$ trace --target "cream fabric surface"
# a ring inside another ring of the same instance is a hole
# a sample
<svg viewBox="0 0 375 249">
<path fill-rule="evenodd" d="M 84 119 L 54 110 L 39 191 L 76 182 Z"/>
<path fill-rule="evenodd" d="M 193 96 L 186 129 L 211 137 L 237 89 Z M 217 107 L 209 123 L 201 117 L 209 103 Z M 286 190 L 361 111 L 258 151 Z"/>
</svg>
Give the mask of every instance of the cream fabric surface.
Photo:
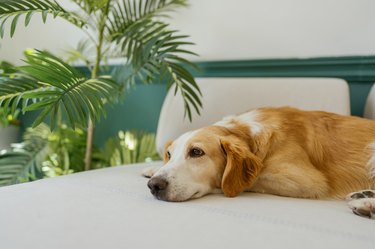
<svg viewBox="0 0 375 249">
<path fill-rule="evenodd" d="M 162 164 L 157 163 L 114 167 L 29 183 L 0 188 L 0 249 L 11 249 L 113 249 L 125 248 L 129 249 L 146 248 L 180 249 L 277 248 L 299 249 L 322 248 L 375 248 L 375 222 L 352 214 L 344 201 L 326 201 L 297 199 L 250 193 L 245 193 L 235 198 L 226 198 L 220 194 L 207 196 L 200 199 L 179 203 L 170 203 L 156 200 L 148 191 L 146 178 L 141 177 L 141 172 L 145 167 Z M 168 95 L 160 116 L 158 132 L 158 146 L 160 150 L 166 140 L 172 138 L 187 130 L 210 124 L 227 115 L 242 112 L 254 107 L 290 105 L 306 109 L 320 109 L 349 115 L 349 98 L 348 87 L 345 81 L 334 79 L 211 79 L 198 79 L 204 95 L 202 117 L 195 117 L 192 124 L 183 121 L 182 100 Z"/>
<path fill-rule="evenodd" d="M 150 194 L 146 185 L 147 179 L 140 176 L 140 172 L 145 167 L 162 163 L 156 163 L 114 167 L 7 187 L 0 188 L 0 248 L 5 249 L 123 249 L 152 248 L 175 249 L 212 249 L 286 248 L 290 249 L 333 248 L 347 249 L 360 248 L 375 248 L 375 221 L 353 215 L 344 201 L 329 201 L 297 199 L 250 193 L 245 193 L 235 198 L 227 198 L 220 194 L 211 195 L 195 200 L 179 203 L 170 203 L 157 200 Z"/>
<path fill-rule="evenodd" d="M 160 115 L 157 133 L 157 148 L 160 154 L 166 142 L 174 139 L 184 132 L 212 124 L 226 116 L 241 113 L 256 108 L 270 106 L 274 107 L 283 106 L 291 106 L 307 110 L 322 110 L 345 115 L 350 115 L 350 108 L 349 89 L 348 84 L 344 80 L 332 78 L 198 78 L 196 80 L 201 89 L 203 96 L 203 109 L 200 116 L 193 114 L 193 122 L 189 123 L 188 118 L 184 119 L 184 107 L 181 95 L 174 96 L 174 89 L 168 93 L 164 102 Z"/>
<path fill-rule="evenodd" d="M 371 119 L 375 119 L 375 84 L 374 84 L 371 89 L 366 102 L 364 112 L 364 117 L 367 118 Z"/>
</svg>

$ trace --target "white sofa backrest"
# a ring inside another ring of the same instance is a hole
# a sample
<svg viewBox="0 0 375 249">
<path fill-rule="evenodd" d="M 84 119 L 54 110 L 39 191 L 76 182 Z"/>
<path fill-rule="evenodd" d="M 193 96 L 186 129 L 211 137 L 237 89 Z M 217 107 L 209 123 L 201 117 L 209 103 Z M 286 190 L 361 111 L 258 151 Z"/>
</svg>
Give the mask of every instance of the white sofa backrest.
<svg viewBox="0 0 375 249">
<path fill-rule="evenodd" d="M 197 78 L 196 80 L 203 94 L 203 109 L 200 116 L 193 113 L 193 122 L 189 122 L 188 118 L 184 118 L 184 109 L 183 100 L 180 94 L 174 95 L 174 91 L 173 86 L 166 97 L 163 104 L 159 118 L 156 141 L 157 145 L 157 150 L 161 154 L 167 141 L 175 139 L 184 132 L 206 126 L 220 120 L 224 117 L 229 115 L 241 113 L 254 108 L 269 106 L 291 106 L 307 110 L 322 110 L 346 115 L 350 115 L 350 105 L 348 85 L 345 80 L 329 78 Z"/>
<path fill-rule="evenodd" d="M 367 118 L 371 119 L 375 119 L 375 84 L 373 84 L 372 89 L 371 89 L 366 102 L 364 112 L 364 117 Z"/>
</svg>

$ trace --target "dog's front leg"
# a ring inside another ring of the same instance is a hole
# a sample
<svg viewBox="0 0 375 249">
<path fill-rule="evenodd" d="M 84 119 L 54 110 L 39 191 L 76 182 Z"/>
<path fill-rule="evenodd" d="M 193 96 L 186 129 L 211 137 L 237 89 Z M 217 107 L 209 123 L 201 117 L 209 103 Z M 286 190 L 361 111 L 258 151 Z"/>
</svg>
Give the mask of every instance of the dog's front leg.
<svg viewBox="0 0 375 249">
<path fill-rule="evenodd" d="M 150 178 L 162 167 L 160 166 L 150 166 L 152 167 L 145 168 L 142 172 L 142 176 L 147 177 L 145 178 Z"/>
</svg>

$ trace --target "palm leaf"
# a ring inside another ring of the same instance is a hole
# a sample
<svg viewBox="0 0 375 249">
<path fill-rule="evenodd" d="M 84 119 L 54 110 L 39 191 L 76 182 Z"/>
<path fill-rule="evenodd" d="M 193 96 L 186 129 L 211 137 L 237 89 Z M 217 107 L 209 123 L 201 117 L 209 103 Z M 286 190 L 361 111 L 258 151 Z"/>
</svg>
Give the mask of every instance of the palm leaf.
<svg viewBox="0 0 375 249">
<path fill-rule="evenodd" d="M 192 121 L 192 108 L 199 114 L 202 104 L 200 100 L 201 94 L 199 87 L 196 83 L 194 78 L 190 72 L 185 67 L 187 66 L 193 69 L 197 69 L 197 65 L 179 56 L 182 54 L 191 54 L 195 55 L 194 53 L 182 48 L 193 43 L 185 41 L 186 36 L 176 35 L 177 32 L 168 30 L 168 25 L 158 22 L 149 21 L 149 24 L 138 26 L 130 26 L 124 34 L 123 38 L 119 38 L 122 48 L 127 54 L 134 72 L 128 78 L 129 81 L 134 83 L 137 78 L 145 82 L 154 81 L 158 75 L 161 80 L 166 81 L 169 89 L 174 83 L 176 91 L 180 92 L 184 100 L 185 114 Z"/>
<path fill-rule="evenodd" d="M 186 41 L 187 36 L 177 35 L 177 31 L 173 30 L 168 30 L 168 25 L 162 22 L 159 17 L 156 21 L 155 17 L 163 16 L 172 9 L 178 6 L 185 6 L 187 1 L 179 0 L 161 1 L 155 0 L 142 0 L 138 1 L 120 0 L 113 4 L 111 10 L 112 16 L 110 16 L 107 27 L 109 35 L 109 39 L 118 43 L 128 60 L 130 65 L 126 65 L 127 69 L 132 68 L 132 74 L 127 73 L 127 77 L 124 83 L 134 84 L 137 79 L 147 83 L 155 80 L 158 75 L 162 80 L 167 81 L 168 88 L 175 83 L 177 92 L 179 90 L 184 100 L 185 114 L 191 121 L 192 117 L 192 107 L 199 114 L 202 104 L 200 100 L 201 92 L 192 75 L 185 67 L 197 68 L 194 64 L 180 56 L 183 54 L 194 55 L 196 54 L 183 48 L 187 45 L 193 44 Z"/>
<path fill-rule="evenodd" d="M 58 16 L 63 18 L 75 25 L 81 27 L 86 23 L 84 20 L 77 15 L 71 12 L 64 10 L 56 1 L 48 0 L 0 0 L 0 37 L 4 36 L 5 25 L 8 21 L 11 22 L 10 31 L 11 38 L 14 34 L 19 20 L 21 16 L 25 17 L 24 23 L 26 27 L 35 13 L 40 13 L 42 17 L 43 22 L 46 22 L 47 16 L 51 15 L 55 18 Z"/>
<path fill-rule="evenodd" d="M 26 152 L 8 152 L 0 155 L 0 186 L 4 186 L 14 184 L 28 180 L 32 174 L 31 172 L 36 171 L 36 165 L 34 159 L 33 154 Z"/>
<path fill-rule="evenodd" d="M 90 14 L 95 11 L 104 8 L 105 5 L 106 6 L 109 0 L 94 0 L 96 1 L 90 0 L 71 0 L 74 2 L 83 10 L 87 13 Z"/>
<path fill-rule="evenodd" d="M 44 126 L 37 127 L 33 133 L 27 131 L 25 137 L 25 141 L 21 143 L 12 145 L 12 149 L 1 153 L 0 156 L 0 186 L 4 186 L 18 183 L 33 180 L 39 178 L 43 176 L 41 168 L 41 161 L 44 157 L 46 152 L 47 146 L 47 141 L 45 133 L 46 129 L 48 131 L 48 127 L 44 125 Z"/>
<path fill-rule="evenodd" d="M 156 17 L 166 16 L 166 12 L 167 13 L 178 7 L 187 6 L 187 0 L 141 0 L 137 1 L 125 0 L 119 0 L 112 3 L 110 11 L 111 15 L 108 21 L 107 27 L 109 36 L 111 41 L 117 40 L 119 36 L 121 37 L 128 29 L 131 25 L 136 26 L 141 26 L 145 23 Z"/>
<path fill-rule="evenodd" d="M 104 109 L 104 105 L 108 102 L 113 102 L 118 94 L 118 87 L 109 76 L 102 76 L 95 79 L 88 79 L 81 73 L 55 56 L 48 52 L 35 50 L 26 54 L 26 61 L 27 65 L 18 68 L 20 73 L 10 76 L 0 81 L 0 107 L 13 108 L 21 104 L 22 112 L 33 111 L 40 111 L 36 119 L 33 124 L 34 127 L 41 123 L 48 115 L 50 118 L 50 123 L 52 130 L 55 126 L 57 118 L 62 114 L 67 117 L 68 123 L 74 128 L 77 126 L 86 126 L 89 118 L 93 121 L 99 120 L 101 115 L 105 114 Z"/>
<path fill-rule="evenodd" d="M 86 39 L 79 42 L 78 41 L 77 47 L 68 49 L 65 51 L 68 57 L 67 56 L 66 62 L 69 63 L 82 62 L 86 65 L 88 69 L 92 69 L 92 64 L 94 60 L 92 57 L 93 54 L 95 54 L 95 47 L 90 40 Z"/>
</svg>

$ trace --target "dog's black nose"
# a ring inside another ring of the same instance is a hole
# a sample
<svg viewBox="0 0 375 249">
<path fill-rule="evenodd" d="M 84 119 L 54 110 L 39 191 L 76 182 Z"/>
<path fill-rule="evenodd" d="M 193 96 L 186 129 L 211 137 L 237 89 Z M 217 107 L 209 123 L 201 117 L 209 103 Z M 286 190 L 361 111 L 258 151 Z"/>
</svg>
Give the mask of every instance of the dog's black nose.
<svg viewBox="0 0 375 249">
<path fill-rule="evenodd" d="M 150 188 L 152 194 L 156 196 L 157 197 L 165 191 L 168 185 L 168 181 L 164 178 L 160 177 L 152 177 L 148 182 L 147 186 Z"/>
</svg>

